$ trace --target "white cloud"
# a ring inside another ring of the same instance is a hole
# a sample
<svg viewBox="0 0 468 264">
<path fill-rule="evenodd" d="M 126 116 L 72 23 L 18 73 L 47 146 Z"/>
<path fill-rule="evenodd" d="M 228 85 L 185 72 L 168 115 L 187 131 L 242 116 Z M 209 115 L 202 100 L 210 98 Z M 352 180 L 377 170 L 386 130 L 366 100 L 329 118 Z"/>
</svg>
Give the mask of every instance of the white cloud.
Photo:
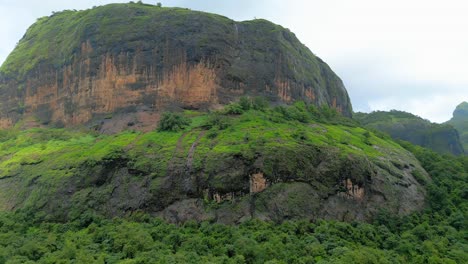
<svg viewBox="0 0 468 264">
<path fill-rule="evenodd" d="M 418 98 L 414 97 L 407 97 L 398 96 L 388 97 L 384 99 L 378 99 L 370 101 L 369 105 L 372 110 L 383 110 L 388 111 L 394 109 L 395 104 L 401 107 L 397 110 L 401 110 L 412 113 L 426 119 L 428 119 L 434 122 L 441 123 L 450 119 L 455 108 L 461 102 L 460 98 L 468 98 L 468 93 L 465 91 L 456 91 L 449 94 L 436 94 L 422 95 Z"/>
</svg>

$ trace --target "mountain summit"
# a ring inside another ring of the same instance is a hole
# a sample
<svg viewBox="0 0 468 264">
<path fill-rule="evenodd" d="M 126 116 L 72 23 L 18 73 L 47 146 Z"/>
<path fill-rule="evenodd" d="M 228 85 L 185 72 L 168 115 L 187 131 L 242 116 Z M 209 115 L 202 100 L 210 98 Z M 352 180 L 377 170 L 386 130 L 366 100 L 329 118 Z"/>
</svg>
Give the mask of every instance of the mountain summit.
<svg viewBox="0 0 468 264">
<path fill-rule="evenodd" d="M 4 127 L 16 125 L 0 134 L 0 211 L 24 211 L 58 221 L 72 220 L 88 213 L 110 217 L 136 212 L 145 212 L 176 223 L 194 220 L 236 224 L 253 218 L 279 222 L 289 219 L 329 219 L 371 221 L 383 208 L 392 214 L 402 216 L 424 208 L 426 193 L 424 187 L 431 179 L 418 160 L 408 151 L 389 139 L 366 130 L 350 119 L 352 110 L 347 93 L 341 81 L 325 63 L 311 53 L 290 31 L 264 20 L 236 22 L 222 16 L 176 8 L 164 8 L 143 4 L 111 4 L 83 11 L 64 11 L 39 20 L 29 30 L 1 68 L 0 87 L 0 124 Z M 97 124 L 100 130 L 113 135 L 83 132 L 79 129 L 57 129 L 52 125 L 71 126 Z M 159 123 L 158 130 L 150 129 Z M 219 111 L 193 111 L 214 109 Z"/>
<path fill-rule="evenodd" d="M 152 127 L 158 119 L 161 111 L 168 109 L 212 109 L 236 100 L 243 95 L 267 97 L 271 102 L 288 103 L 299 100 L 336 109 L 346 116 L 351 116 L 352 108 L 347 92 L 341 80 L 324 62 L 317 57 L 287 29 L 262 19 L 241 22 L 237 22 L 222 16 L 179 8 L 165 8 L 139 3 L 124 4 L 112 4 L 81 11 L 65 11 L 41 18 L 29 28 L 0 69 L 0 127 L 8 127 L 23 119 L 34 120 L 39 124 L 55 124 L 61 126 L 89 123 L 109 123 L 123 130 L 129 122 L 136 127 Z"/>
<path fill-rule="evenodd" d="M 457 106 L 453 114 L 453 118 L 457 119 L 459 118 L 464 119 L 468 119 L 468 102 L 463 102 Z"/>
</svg>

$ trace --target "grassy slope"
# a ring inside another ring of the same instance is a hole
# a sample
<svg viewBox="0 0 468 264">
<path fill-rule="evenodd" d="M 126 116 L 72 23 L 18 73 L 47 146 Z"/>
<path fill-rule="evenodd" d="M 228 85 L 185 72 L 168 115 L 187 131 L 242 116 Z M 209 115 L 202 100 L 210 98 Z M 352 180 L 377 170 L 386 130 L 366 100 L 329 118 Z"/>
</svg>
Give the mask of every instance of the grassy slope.
<svg viewBox="0 0 468 264">
<path fill-rule="evenodd" d="M 232 190 L 239 190 L 238 184 L 226 182 L 226 178 L 222 177 L 223 162 L 230 162 L 233 157 L 240 157 L 244 160 L 253 160 L 260 153 L 266 157 L 264 171 L 268 176 L 288 177 L 289 171 L 306 181 L 321 181 L 306 175 L 301 176 L 299 160 L 314 162 L 314 157 L 305 157 L 301 155 L 317 155 L 305 150 L 317 147 L 325 151 L 331 151 L 344 158 L 350 155 L 376 160 L 392 153 L 406 153 L 399 145 L 387 138 L 377 136 L 358 126 L 346 119 L 342 122 L 328 123 L 314 121 L 302 102 L 288 108 L 283 107 L 262 111 L 250 110 L 241 115 L 219 115 L 187 111 L 185 115 L 191 118 L 191 126 L 180 132 L 163 132 L 155 131 L 147 133 L 127 131 L 114 135 L 103 135 L 63 129 L 32 129 L 24 131 L 12 130 L 0 131 L 0 179 L 19 179 L 22 185 L 7 189 L 0 193 L 1 200 L 6 201 L 0 208 L 23 207 L 37 209 L 49 202 L 47 193 L 51 190 L 60 191 L 71 176 L 76 178 L 81 172 L 91 176 L 98 172 L 88 172 L 87 168 L 124 158 L 127 167 L 142 174 L 151 176 L 151 183 L 156 188 L 163 177 L 167 176 L 168 166 L 176 157 L 185 163 L 191 146 L 198 140 L 191 165 L 194 171 L 204 171 L 207 176 L 211 170 L 215 174 L 214 187 L 229 193 L 232 184 Z M 285 176 L 277 173 L 277 162 L 287 169 Z M 36 188 L 32 190 L 27 186 L 38 183 L 48 189 Z M 19 200 L 26 199 L 24 204 L 14 204 L 22 201 L 12 201 L 11 197 L 19 196 Z M 218 116 L 221 121 L 212 121 L 214 116 Z M 82 177 L 85 182 L 91 180 Z"/>
<path fill-rule="evenodd" d="M 132 158 L 137 160 L 136 167 L 145 166 L 144 154 L 152 153 L 161 158 L 161 164 L 151 166 L 160 166 L 164 170 L 164 163 L 171 157 L 175 150 L 178 141 L 184 133 L 184 145 L 193 143 L 198 135 L 204 128 L 208 115 L 188 111 L 186 115 L 192 115 L 192 125 L 184 131 L 174 132 L 155 132 L 144 133 L 133 131 L 127 131 L 114 135 L 100 135 L 91 133 L 61 129 L 48 128 L 44 129 L 40 128 L 21 131 L 13 129 L 1 131 L 0 154 L 0 178 L 14 176 L 20 170 L 28 170 L 27 165 L 33 165 L 33 171 L 44 170 L 42 174 L 57 177 L 66 177 L 68 170 L 85 162 L 99 161 L 116 152 L 124 151 Z M 386 155 L 371 145 L 387 148 L 402 148 L 391 140 L 379 138 L 361 127 L 318 123 L 306 124 L 295 121 L 277 122 L 270 120 L 269 113 L 252 110 L 242 115 L 228 116 L 229 128 L 221 130 L 215 127 L 208 130 L 201 139 L 197 151 L 202 157 L 204 152 L 209 152 L 215 155 L 226 153 L 242 153 L 252 151 L 253 146 L 261 146 L 265 148 L 273 148 L 277 146 L 292 148 L 296 148 L 306 144 L 337 147 L 343 155 L 354 154 L 375 157 Z"/>
<path fill-rule="evenodd" d="M 426 211 L 400 218 L 382 211 L 373 224 L 353 223 L 343 223 L 334 221 L 269 223 L 250 221 L 238 226 L 188 222 L 181 226 L 171 225 L 144 214 L 134 213 L 131 218 L 110 220 L 91 215 L 81 215 L 72 222 L 66 223 L 36 222 L 37 218 L 27 212 L 0 213 L 0 263 L 26 263 L 30 261 L 41 263 L 72 262 L 95 263 L 197 263 L 209 261 L 213 263 L 438 263 L 462 263 L 467 251 L 467 198 L 465 188 L 468 169 L 468 159 L 442 156 L 425 149 L 402 143 L 404 147 L 413 152 L 433 178 L 434 182 L 429 184 L 429 206 Z M 386 156 L 379 149 L 403 150 L 401 146 L 384 136 L 374 134 L 354 125 L 348 120 L 335 119 L 331 122 L 304 121 L 303 105 L 299 103 L 293 108 L 261 111 L 251 110 L 241 115 L 231 115 L 219 122 L 212 122 L 212 115 L 188 111 L 184 113 L 192 119 L 191 126 L 180 132 L 151 132 L 146 134 L 128 131 L 115 135 L 104 135 L 59 129 L 33 129 L 26 131 L 9 130 L 1 132 L 0 149 L 2 159 L 0 163 L 1 177 L 31 177 L 31 181 L 41 180 L 51 182 L 70 175 L 81 164 L 97 162 L 124 153 L 133 159 L 135 168 L 153 170 L 156 178 L 166 167 L 167 161 L 175 154 L 184 156 L 188 154 L 175 151 L 176 145 L 191 145 L 202 130 L 206 131 L 196 151 L 217 156 L 227 153 L 242 153 L 247 156 L 254 146 L 271 147 L 278 145 L 294 148 L 307 144 L 333 146 L 339 149 L 344 156 L 350 153 L 372 157 Z M 378 147 L 370 147 L 369 142 Z"/>
<path fill-rule="evenodd" d="M 266 223 L 259 221 L 250 221 L 237 226 L 228 226 L 216 224 L 188 222 L 180 226 L 172 225 L 144 214 L 134 214 L 131 218 L 110 220 L 96 217 L 83 216 L 75 221 L 67 223 L 38 222 L 29 215 L 21 213 L 0 213 L 0 263 L 205 263 L 318 263 L 322 264 L 337 263 L 464 263 L 467 258 L 468 247 L 467 236 L 468 226 L 467 217 L 468 213 L 466 187 L 468 168 L 468 159 L 464 157 L 443 156 L 428 150 L 402 142 L 403 146 L 414 153 L 435 181 L 429 185 L 429 208 L 423 212 L 414 213 L 401 219 L 383 211 L 373 224 L 326 221 L 309 222 L 303 221 L 285 222 L 281 224 Z"/>
</svg>

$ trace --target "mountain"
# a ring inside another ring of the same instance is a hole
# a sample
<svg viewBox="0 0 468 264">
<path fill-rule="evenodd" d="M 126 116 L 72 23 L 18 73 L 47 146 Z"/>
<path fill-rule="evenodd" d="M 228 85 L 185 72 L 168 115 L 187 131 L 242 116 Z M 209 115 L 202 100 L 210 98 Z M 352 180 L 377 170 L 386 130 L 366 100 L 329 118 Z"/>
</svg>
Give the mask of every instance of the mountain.
<svg viewBox="0 0 468 264">
<path fill-rule="evenodd" d="M 454 111 L 452 119 L 447 122 L 446 123 L 456 128 L 460 135 L 460 138 L 462 143 L 465 150 L 468 150 L 468 102 L 464 102 L 462 103 L 456 107 L 455 111 Z"/>
<path fill-rule="evenodd" d="M 287 29 L 262 19 L 240 22 L 234 21 L 222 16 L 179 8 L 165 8 L 139 3 L 105 5 L 82 11 L 64 11 L 39 19 L 28 30 L 0 69 L 0 127 L 10 127 L 20 120 L 28 119 L 31 126 L 36 125 L 73 126 L 79 124 L 87 124 L 103 126 L 102 130 L 122 131 L 128 124 L 148 130 L 153 129 L 162 111 L 178 109 L 216 109 L 245 95 L 267 97 L 271 102 L 286 103 L 302 100 L 320 106 L 335 108 L 345 116 L 351 116 L 352 108 L 347 92 L 342 82 L 324 62 L 317 57 Z"/>
<path fill-rule="evenodd" d="M 235 22 L 224 17 L 185 9 L 146 5 L 139 3 L 109 5 L 82 11 L 64 11 L 39 20 L 28 31 L 0 70 L 0 226 L 0 263 L 352 263 L 467 263 L 468 156 L 445 155 L 401 140 L 397 141 L 372 127 L 395 130 L 445 153 L 456 149 L 457 134 L 451 126 L 434 124 L 410 114 L 397 111 L 355 115 L 366 127 L 351 117 L 352 110 L 346 91 L 338 77 L 287 30 L 264 20 Z M 466 112 L 466 103 L 455 110 L 454 119 L 460 125 Z"/>
<path fill-rule="evenodd" d="M 0 118 L 3 128 L 0 163 L 0 206 L 1 210 L 26 212 L 56 221 L 74 220 L 89 213 L 111 217 L 141 212 L 149 213 L 177 223 L 189 220 L 240 223 L 252 218 L 280 222 L 290 219 L 329 219 L 371 221 L 383 208 L 395 215 L 405 215 L 424 208 L 426 193 L 424 186 L 431 179 L 413 155 L 389 139 L 378 137 L 358 126 L 350 118 L 352 110 L 346 90 L 341 81 L 325 63 L 311 53 L 290 31 L 264 20 L 236 22 L 222 16 L 176 8 L 166 8 L 138 3 L 108 5 L 83 11 L 64 11 L 40 19 L 29 29 L 0 69 Z M 81 126 L 68 128 L 84 124 L 91 126 L 92 132 Z M 111 132 L 107 136 L 98 132 Z"/>
<path fill-rule="evenodd" d="M 395 110 L 389 112 L 383 111 L 376 111 L 369 114 L 363 113 L 356 113 L 353 117 L 364 125 L 377 130 L 387 133 L 393 138 L 395 139 L 408 141 L 416 145 L 428 148 L 443 154 L 464 155 L 464 149 L 460 140 L 459 134 L 453 126 L 445 124 L 436 124 L 409 113 Z"/>
</svg>

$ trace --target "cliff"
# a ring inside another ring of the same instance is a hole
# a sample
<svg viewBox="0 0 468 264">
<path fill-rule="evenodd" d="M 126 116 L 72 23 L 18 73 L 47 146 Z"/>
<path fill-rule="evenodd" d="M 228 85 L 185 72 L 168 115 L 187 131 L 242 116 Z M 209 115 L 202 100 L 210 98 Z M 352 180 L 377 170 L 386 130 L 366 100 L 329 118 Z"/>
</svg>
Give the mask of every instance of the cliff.
<svg viewBox="0 0 468 264">
<path fill-rule="evenodd" d="M 413 144 L 428 148 L 443 154 L 463 155 L 464 151 L 459 134 L 453 126 L 446 124 L 437 124 L 421 118 L 412 114 L 400 111 L 393 110 L 389 112 L 381 111 L 373 112 L 369 114 L 362 113 L 358 113 L 353 116 L 364 125 L 386 133 L 395 139 L 408 141 Z"/>
<path fill-rule="evenodd" d="M 468 102 L 463 102 L 457 106 L 453 113 L 453 115 L 452 119 L 447 122 L 446 123 L 455 127 L 460 135 L 460 139 L 462 143 L 465 150 L 465 151 L 468 150 Z"/>
<path fill-rule="evenodd" d="M 261 96 L 278 103 L 290 103 L 296 100 L 302 100 L 320 106 L 324 105 L 335 108 L 345 116 L 351 116 L 351 103 L 342 82 L 322 60 L 312 54 L 290 31 L 272 23 L 261 19 L 239 22 L 217 15 L 177 8 L 163 8 L 151 5 L 131 4 L 113 4 L 82 11 L 65 11 L 41 18 L 29 28 L 0 69 L 0 127 L 8 127 L 25 118 L 37 124 L 50 124 L 58 126 L 70 126 L 78 124 L 108 124 L 120 131 L 130 123 L 137 127 L 152 129 L 163 109 L 212 109 L 236 100 L 242 95 Z"/>
</svg>

